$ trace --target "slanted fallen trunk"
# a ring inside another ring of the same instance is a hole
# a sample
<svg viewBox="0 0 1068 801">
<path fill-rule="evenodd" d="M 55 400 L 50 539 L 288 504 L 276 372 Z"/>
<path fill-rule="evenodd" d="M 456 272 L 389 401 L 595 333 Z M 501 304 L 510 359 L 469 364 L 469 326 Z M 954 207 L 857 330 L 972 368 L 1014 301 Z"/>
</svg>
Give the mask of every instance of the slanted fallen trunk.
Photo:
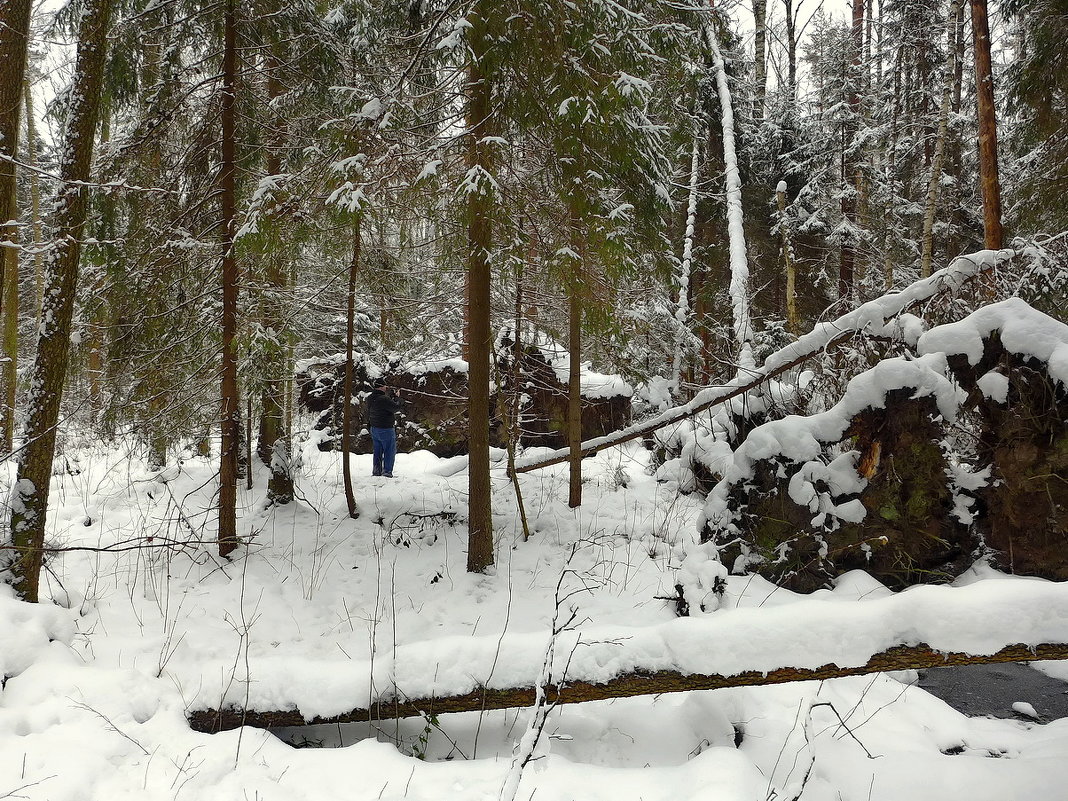
<svg viewBox="0 0 1068 801">
<path fill-rule="evenodd" d="M 900 645 L 875 654 L 863 665 L 844 668 L 830 663 L 814 669 L 785 667 L 768 672 L 748 671 L 729 676 L 714 674 L 685 674 L 671 670 L 623 674 L 603 683 L 591 683 L 578 680 L 545 687 L 546 698 L 553 703 L 567 704 L 627 697 L 836 678 L 889 671 L 963 665 L 1068 659 L 1068 644 L 1009 645 L 993 654 L 979 655 L 957 652 L 941 653 L 922 643 L 914 646 Z M 340 715 L 306 719 L 299 709 L 268 711 L 230 709 L 194 711 L 189 717 L 191 729 L 202 732 L 218 732 L 246 726 L 264 728 L 360 722 L 395 718 L 439 715 L 445 713 L 482 711 L 529 706 L 534 703 L 536 692 L 534 686 L 502 689 L 478 688 L 464 695 L 436 698 L 387 698 L 368 708 L 358 708 Z"/>
<path fill-rule="evenodd" d="M 610 435 L 585 441 L 580 445 L 583 455 L 589 457 L 606 448 L 644 437 L 659 429 L 679 422 L 755 389 L 768 380 L 869 329 L 882 330 L 892 318 L 946 291 L 956 292 L 967 282 L 1017 255 L 1013 250 L 988 250 L 956 258 L 950 266 L 912 284 L 900 292 L 889 293 L 866 303 L 834 321 L 821 323 L 812 331 L 768 357 L 761 367 L 738 376 L 723 386 L 705 388 L 688 403 L 662 412 L 654 417 Z M 568 461 L 569 451 L 562 449 L 546 455 L 516 460 L 515 473 L 524 473 Z"/>
</svg>

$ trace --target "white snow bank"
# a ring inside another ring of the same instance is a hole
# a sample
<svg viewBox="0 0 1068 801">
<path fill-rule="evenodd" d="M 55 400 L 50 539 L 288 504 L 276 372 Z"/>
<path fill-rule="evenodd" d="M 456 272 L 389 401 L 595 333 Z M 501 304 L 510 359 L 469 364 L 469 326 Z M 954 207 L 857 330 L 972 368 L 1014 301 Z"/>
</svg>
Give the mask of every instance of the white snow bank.
<svg viewBox="0 0 1068 801">
<path fill-rule="evenodd" d="M 681 672 L 732 675 L 750 670 L 769 671 L 783 667 L 816 668 L 831 662 L 843 667 L 864 665 L 872 655 L 896 645 L 926 643 L 937 650 L 988 654 L 1014 642 L 1029 645 L 1068 641 L 1068 584 L 993 579 L 962 587 L 920 586 L 890 597 L 843 604 L 814 599 L 772 608 L 742 608 L 698 618 L 683 618 L 643 628 L 604 626 L 562 634 L 557 645 L 553 679 L 569 677 L 600 683 L 633 671 L 677 670 Z M 388 697 L 423 698 L 465 694 L 483 686 L 493 688 L 532 686 L 539 675 L 547 642 L 546 634 L 506 634 L 502 636 L 452 636 L 401 646 L 377 658 L 373 667 L 365 661 L 301 657 L 299 643 L 291 650 L 282 643 L 271 656 L 249 656 L 249 681 L 234 680 L 234 659 L 170 662 L 163 676 L 183 689 L 191 710 L 233 705 L 261 711 L 298 709 L 307 717 L 337 715 Z"/>
</svg>

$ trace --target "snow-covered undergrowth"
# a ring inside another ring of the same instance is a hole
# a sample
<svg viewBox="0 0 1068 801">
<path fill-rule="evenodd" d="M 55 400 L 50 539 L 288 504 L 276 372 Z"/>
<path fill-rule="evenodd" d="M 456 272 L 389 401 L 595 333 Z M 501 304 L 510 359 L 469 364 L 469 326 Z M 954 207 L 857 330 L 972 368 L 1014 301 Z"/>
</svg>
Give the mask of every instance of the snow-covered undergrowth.
<svg viewBox="0 0 1068 801">
<path fill-rule="evenodd" d="M 416 670 L 437 693 L 537 674 L 560 596 L 565 619 L 577 611 L 569 642 L 583 637 L 572 665 L 611 671 L 589 655 L 631 652 L 652 642 L 663 643 L 662 664 L 695 669 L 707 651 L 709 671 L 740 665 L 766 670 L 776 659 L 827 661 L 827 653 L 853 658 L 893 640 L 918 641 L 944 631 L 976 650 L 997 650 L 1007 631 L 1068 639 L 1067 596 L 1057 584 L 1004 578 L 978 568 L 934 605 L 918 589 L 896 596 L 862 573 L 846 574 L 834 589 L 802 598 L 756 577 L 729 576 L 718 612 L 700 620 L 675 620 L 671 597 L 684 550 L 694 542 L 701 501 L 647 475 L 647 454 L 639 448 L 609 451 L 586 463 L 585 503 L 578 515 L 567 509 L 564 467 L 521 477 L 533 537 L 523 543 L 510 484 L 495 473 L 496 572 L 475 576 L 464 573 L 466 475 L 451 462 L 420 453 L 399 456 L 396 480 L 370 478 L 370 457 L 354 459 L 362 516 L 354 522 L 345 517 L 338 456 L 306 448 L 297 504 L 264 512 L 262 488 L 244 494 L 241 529 L 249 542 L 230 563 L 212 556 L 214 480 L 209 462 L 190 457 L 159 481 L 120 451 L 79 453 L 80 474 L 55 477 L 52 543 L 71 549 L 52 556 L 44 582 L 53 603 L 22 604 L 0 585 L 0 798 L 49 799 L 496 799 L 531 714 L 528 710 L 490 711 L 286 732 L 289 739 L 344 748 L 296 748 L 254 728 L 207 736 L 188 729 L 186 711 L 228 699 L 281 710 L 298 698 L 304 714 L 331 713 L 387 690 L 396 678 Z M 604 701 L 554 709 L 515 795 L 522 799 L 913 799 L 1041 797 L 1068 782 L 1068 720 L 1049 723 L 966 718 L 914 685 L 905 674 Z M 723 635 L 688 648 L 679 626 L 719 626 Z M 485 642 L 495 646 L 487 661 L 477 654 Z"/>
</svg>

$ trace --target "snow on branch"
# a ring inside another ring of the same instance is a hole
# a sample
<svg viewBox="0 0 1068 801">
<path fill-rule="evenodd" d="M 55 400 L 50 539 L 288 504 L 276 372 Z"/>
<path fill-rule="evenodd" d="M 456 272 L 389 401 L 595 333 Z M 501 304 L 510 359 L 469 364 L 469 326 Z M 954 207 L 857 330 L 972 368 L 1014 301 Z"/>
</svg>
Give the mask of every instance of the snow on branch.
<svg viewBox="0 0 1068 801">
<path fill-rule="evenodd" d="M 898 291 L 888 293 L 864 304 L 835 320 L 818 324 L 813 330 L 769 356 L 761 367 L 740 374 L 724 385 L 705 388 L 687 403 L 664 411 L 650 418 L 613 434 L 585 441 L 581 446 L 584 455 L 592 455 L 600 450 L 639 438 L 752 390 L 771 378 L 864 331 L 882 332 L 890 319 L 944 292 L 956 293 L 967 282 L 982 273 L 993 269 L 1018 255 L 1016 251 L 1005 249 L 996 251 L 986 250 L 958 257 L 947 267 Z M 516 459 L 515 472 L 522 473 L 561 463 L 567 460 L 569 451 L 561 450 Z"/>
</svg>

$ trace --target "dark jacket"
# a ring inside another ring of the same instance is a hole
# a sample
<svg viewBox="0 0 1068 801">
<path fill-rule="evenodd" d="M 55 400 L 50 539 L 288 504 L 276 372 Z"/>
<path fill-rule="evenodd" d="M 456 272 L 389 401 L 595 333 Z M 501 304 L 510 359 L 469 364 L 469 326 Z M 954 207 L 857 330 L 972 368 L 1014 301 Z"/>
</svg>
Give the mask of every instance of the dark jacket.
<svg viewBox="0 0 1068 801">
<path fill-rule="evenodd" d="M 367 399 L 368 409 L 367 417 L 369 426 L 377 428 L 393 428 L 395 423 L 394 415 L 401 407 L 401 403 L 395 394 L 387 394 L 380 389 L 375 388 Z"/>
</svg>

